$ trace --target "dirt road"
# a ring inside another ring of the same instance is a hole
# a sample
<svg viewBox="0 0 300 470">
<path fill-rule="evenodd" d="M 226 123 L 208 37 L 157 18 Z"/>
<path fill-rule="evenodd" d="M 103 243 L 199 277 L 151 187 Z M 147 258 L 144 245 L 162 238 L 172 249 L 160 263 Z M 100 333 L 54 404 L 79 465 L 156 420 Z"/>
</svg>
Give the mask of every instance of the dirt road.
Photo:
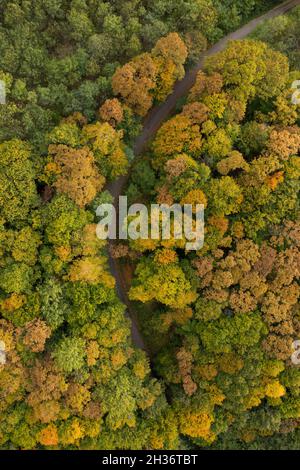
<svg viewBox="0 0 300 470">
<path fill-rule="evenodd" d="M 266 19 L 270 19 L 285 13 L 300 4 L 300 0 L 290 0 L 281 4 L 259 17 L 254 19 L 234 32 L 227 35 L 201 55 L 197 64 L 194 68 L 188 71 L 183 79 L 175 85 L 174 90 L 164 103 L 153 108 L 144 120 L 143 130 L 136 140 L 134 146 L 134 152 L 135 156 L 139 155 L 144 151 L 148 144 L 162 124 L 174 109 L 178 100 L 186 95 L 195 82 L 197 72 L 202 68 L 206 58 L 224 49 L 230 40 L 243 39 L 249 34 L 261 23 Z M 110 257 L 109 262 L 111 272 L 116 280 L 116 289 L 121 301 L 127 306 L 127 315 L 131 318 L 132 326 L 132 339 L 134 344 L 138 347 L 146 350 L 146 346 L 140 333 L 138 327 L 131 304 L 127 296 L 126 285 L 117 261 Z M 116 203 L 127 181 L 129 176 L 122 177 L 110 184 L 107 188 L 113 196 Z"/>
</svg>

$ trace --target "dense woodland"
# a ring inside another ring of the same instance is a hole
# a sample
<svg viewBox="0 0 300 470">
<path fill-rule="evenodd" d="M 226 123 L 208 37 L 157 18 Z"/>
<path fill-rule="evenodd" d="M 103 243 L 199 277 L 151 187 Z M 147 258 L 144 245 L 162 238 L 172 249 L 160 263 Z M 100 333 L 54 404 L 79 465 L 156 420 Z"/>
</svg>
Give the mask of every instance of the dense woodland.
<svg viewBox="0 0 300 470">
<path fill-rule="evenodd" d="M 291 104 L 291 83 L 300 77 L 298 42 L 300 10 L 259 27 L 252 39 L 231 42 L 225 51 L 209 58 L 182 106 L 159 130 L 146 153 L 133 161 L 132 145 L 141 128 L 143 118 L 156 102 L 163 102 L 186 71 L 209 45 L 276 2 L 269 1 L 159 0 L 103 1 L 93 0 L 2 0 L 0 7 L 0 77 L 7 85 L 7 104 L 0 106 L 0 339 L 5 344 L 6 364 L 0 366 L 0 449 L 93 449 L 300 448 L 300 369 L 291 363 L 292 342 L 300 336 L 299 284 L 300 248 L 299 209 L 297 195 L 299 189 L 300 107 Z M 111 254 L 135 270 L 128 294 L 138 313 L 141 330 L 149 347 L 150 356 L 132 345 L 129 320 L 115 290 L 115 280 L 109 271 L 107 244 L 97 238 L 95 210 L 99 203 L 112 201 L 105 185 L 131 170 L 127 193 L 130 201 L 205 204 L 205 243 L 202 251 L 184 252 L 185 241 L 138 240 L 116 245 Z"/>
<path fill-rule="evenodd" d="M 294 8 L 291 12 L 268 21 L 265 21 L 262 25 L 258 27 L 252 35 L 253 38 L 264 41 L 272 47 L 288 56 L 291 70 L 300 70 L 300 43 L 299 45 L 300 12 L 300 8 Z"/>
<path fill-rule="evenodd" d="M 299 336 L 299 225 L 299 215 L 297 193 L 299 189 L 300 108 L 291 104 L 291 83 L 300 73 L 290 72 L 287 58 L 260 42 L 246 40 L 232 42 L 226 50 L 207 60 L 205 70 L 199 73 L 182 111 L 166 122 L 158 132 L 148 158 L 136 164 L 129 193 L 144 189 L 136 184 L 140 165 L 154 185 L 146 190 L 151 201 L 161 203 L 202 203 L 206 206 L 205 245 L 198 253 L 185 252 L 181 240 L 161 241 L 136 240 L 130 243 L 130 250 L 142 253 L 129 294 L 131 299 L 145 303 L 152 302 L 151 316 L 142 316 L 150 336 L 160 335 L 161 341 L 155 351 L 154 368 L 167 385 L 172 404 L 179 417 L 179 430 L 197 445 L 204 446 L 209 444 L 226 447 L 258 447 L 265 437 L 288 434 L 289 447 L 299 446 L 299 400 L 300 370 L 291 363 L 292 341 Z"/>
<path fill-rule="evenodd" d="M 15 138 L 28 139 L 45 152 L 45 133 L 59 121 L 61 116 L 67 116 L 75 112 L 81 112 L 90 120 L 95 119 L 99 105 L 112 95 L 111 78 L 118 66 L 131 58 L 151 49 L 159 39 L 171 32 L 179 32 L 189 48 L 189 61 L 194 61 L 207 46 L 207 42 L 214 42 L 230 30 L 236 29 L 241 22 L 276 3 L 275 1 L 243 0 L 130 0 L 126 1 L 112 0 L 108 1 L 94 0 L 2 0 L 0 6 L 0 79 L 6 80 L 9 98 L 9 104 L 5 110 L 0 109 L 0 140 Z"/>
</svg>

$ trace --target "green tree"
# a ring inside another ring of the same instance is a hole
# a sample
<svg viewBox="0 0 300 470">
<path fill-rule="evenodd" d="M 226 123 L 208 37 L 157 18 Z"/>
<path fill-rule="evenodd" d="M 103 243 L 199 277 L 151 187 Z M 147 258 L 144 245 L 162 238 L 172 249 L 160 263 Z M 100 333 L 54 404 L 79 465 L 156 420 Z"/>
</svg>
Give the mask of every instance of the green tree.
<svg viewBox="0 0 300 470">
<path fill-rule="evenodd" d="M 85 349 L 85 342 L 82 338 L 70 337 L 65 337 L 58 342 L 52 354 L 53 359 L 54 358 L 55 362 L 59 368 L 67 373 L 70 373 L 83 367 L 85 363 L 86 352 Z"/>
<path fill-rule="evenodd" d="M 26 220 L 29 211 L 37 205 L 38 201 L 37 193 L 35 183 L 35 179 L 36 175 L 33 163 L 30 157 L 30 148 L 27 143 L 17 140 L 12 140 L 0 144 L 0 214 L 6 221 L 13 224 L 20 220 Z"/>
</svg>

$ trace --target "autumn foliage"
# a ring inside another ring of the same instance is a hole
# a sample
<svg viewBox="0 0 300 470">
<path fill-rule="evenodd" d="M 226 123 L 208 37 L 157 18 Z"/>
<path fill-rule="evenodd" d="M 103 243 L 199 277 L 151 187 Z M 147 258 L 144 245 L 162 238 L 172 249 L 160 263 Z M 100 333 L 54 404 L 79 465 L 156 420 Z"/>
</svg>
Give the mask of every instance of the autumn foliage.
<svg viewBox="0 0 300 470">
<path fill-rule="evenodd" d="M 258 40 L 231 41 L 225 50 L 208 58 L 186 98 L 177 104 L 176 112 L 162 124 L 144 154 L 134 161 L 133 144 L 147 111 L 170 96 L 176 82 L 184 77 L 184 63 L 192 64 L 206 45 L 251 15 L 260 2 L 170 1 L 101 2 L 75 1 L 61 7 L 60 2 L 5 2 L 0 7 L 0 79 L 5 81 L 10 102 L 0 112 L 0 448 L 24 450 L 124 449 L 275 448 L 279 445 L 299 449 L 300 407 L 300 371 L 292 361 L 293 343 L 300 335 L 299 283 L 300 259 L 299 179 L 300 133 L 300 106 L 291 104 L 291 83 L 300 77 L 298 70 L 290 71 L 288 57 Z M 205 246 L 196 252 L 186 252 L 186 240 L 175 238 L 173 223 L 170 239 L 137 239 L 109 245 L 97 237 L 95 210 L 102 202 L 111 202 L 110 183 L 130 172 L 126 195 L 134 202 L 165 204 L 203 204 L 205 211 Z M 122 304 L 107 257 L 128 265 L 134 275 L 127 293 L 131 309 Z M 147 352 L 136 347 L 132 339 L 130 311 L 145 340 Z M 297 21 L 289 31 L 297 36 Z"/>
<path fill-rule="evenodd" d="M 162 125 L 153 141 L 149 157 L 158 180 L 148 196 L 151 202 L 205 204 L 205 239 L 203 248 L 196 253 L 184 251 L 184 247 L 176 240 L 152 240 L 152 244 L 141 241 L 130 242 L 130 247 L 140 254 L 129 297 L 152 306 L 152 316 L 141 313 L 150 337 L 158 334 L 158 344 L 154 343 L 156 369 L 169 388 L 172 405 L 179 418 L 179 432 L 190 439 L 197 446 L 239 445 L 241 441 L 248 444 L 262 442 L 267 437 L 280 436 L 282 432 L 290 432 L 297 443 L 299 404 L 297 385 L 292 385 L 286 377 L 299 376 L 297 368 L 291 361 L 293 342 L 299 335 L 299 297 L 300 233 L 298 204 L 300 139 L 299 120 L 299 106 L 293 108 L 294 118 L 286 125 L 278 111 L 279 105 L 289 86 L 289 72 L 287 58 L 257 41 L 232 41 L 226 50 L 207 59 L 204 71 L 199 72 L 187 100 L 180 111 Z"/>
<path fill-rule="evenodd" d="M 184 73 L 183 65 L 187 57 L 187 50 L 185 44 L 177 33 L 171 33 L 163 38 L 159 39 L 155 46 L 150 53 L 144 53 L 117 69 L 112 79 L 112 84 L 115 95 L 120 95 L 126 104 L 132 108 L 139 115 L 144 116 L 151 107 L 154 100 L 163 101 L 171 92 L 175 82 L 183 77 Z"/>
</svg>

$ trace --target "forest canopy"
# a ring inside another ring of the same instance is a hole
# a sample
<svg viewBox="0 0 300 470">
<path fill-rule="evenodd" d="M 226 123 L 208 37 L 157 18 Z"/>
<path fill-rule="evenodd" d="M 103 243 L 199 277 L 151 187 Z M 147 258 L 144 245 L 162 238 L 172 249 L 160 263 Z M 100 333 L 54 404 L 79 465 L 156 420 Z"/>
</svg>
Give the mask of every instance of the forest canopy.
<svg viewBox="0 0 300 470">
<path fill-rule="evenodd" d="M 0 109 L 0 140 L 15 138 L 28 139 L 45 150 L 45 135 L 61 118 L 80 111 L 90 120 L 95 119 L 99 104 L 111 97 L 112 87 L 111 79 L 118 66 L 143 53 L 150 51 L 158 40 L 169 33 L 178 32 L 185 41 L 189 52 L 189 61 L 196 61 L 202 51 L 206 49 L 208 43 L 214 42 L 230 30 L 234 30 L 240 23 L 274 3 L 270 0 L 229 1 L 207 0 L 130 0 L 126 1 L 64 0 L 2 0 L 0 7 L 0 80 L 6 81 L 9 103 L 5 110 Z"/>
<path fill-rule="evenodd" d="M 250 38 L 230 42 L 225 49 L 207 59 L 187 96 L 177 104 L 176 112 L 160 126 L 144 154 L 134 156 L 134 145 L 148 112 L 171 95 L 177 82 L 197 62 L 204 51 L 229 32 L 279 2 L 264 0 L 131 0 L 119 2 L 111 0 L 2 0 L 0 7 L 0 80 L 5 82 L 7 101 L 0 111 L 0 449 L 26 450 L 87 449 L 299 449 L 300 435 L 300 370 L 292 362 L 293 342 L 300 335 L 299 284 L 300 248 L 299 202 L 300 105 L 291 103 L 292 83 L 300 78 L 298 47 L 299 9 L 262 25 Z M 205 205 L 205 244 L 198 252 L 185 252 L 183 240 L 140 240 L 111 244 L 96 237 L 96 207 L 114 200 L 108 189 L 120 178 L 129 176 L 126 193 L 130 202 Z M 112 259 L 127 273 L 129 303 L 136 314 L 132 319 L 119 297 L 117 282 L 110 269 Z M 145 351 L 135 345 L 132 335 L 132 321 L 138 326 L 146 345 Z"/>
<path fill-rule="evenodd" d="M 299 337 L 299 199 L 300 105 L 293 105 L 291 85 L 300 72 L 289 68 L 288 58 L 259 40 L 232 41 L 225 50 L 208 58 L 180 111 L 161 126 L 143 160 L 137 162 L 128 189 L 128 195 L 134 200 L 146 200 L 150 203 L 205 203 L 205 239 L 203 248 L 195 253 L 184 250 L 177 240 L 129 241 L 129 261 L 136 268 L 129 294 L 131 300 L 146 305 L 139 308 L 144 333 L 151 347 L 151 338 L 157 337 L 153 351 L 154 368 L 169 389 L 169 398 L 179 420 L 179 432 L 192 441 L 194 446 L 210 448 L 276 448 L 281 438 L 283 448 L 297 448 L 299 444 L 299 381 L 290 382 L 290 378 L 299 378 L 299 368 L 291 361 L 294 340 Z M 143 185 L 136 176 L 142 169 L 155 177 L 150 187 Z"/>
</svg>

